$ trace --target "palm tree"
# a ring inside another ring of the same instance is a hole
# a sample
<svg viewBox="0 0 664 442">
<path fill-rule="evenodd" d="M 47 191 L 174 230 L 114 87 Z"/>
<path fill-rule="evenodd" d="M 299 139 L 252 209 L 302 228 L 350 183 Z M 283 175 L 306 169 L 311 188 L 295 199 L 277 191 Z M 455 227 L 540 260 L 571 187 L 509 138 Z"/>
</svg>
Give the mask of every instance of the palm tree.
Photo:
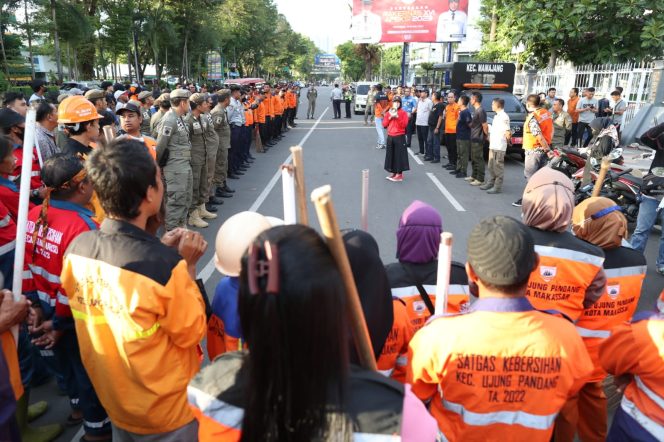
<svg viewBox="0 0 664 442">
<path fill-rule="evenodd" d="M 358 55 L 364 60 L 365 64 L 365 81 L 371 81 L 372 74 L 373 70 L 373 66 L 380 61 L 381 48 L 377 45 L 369 44 L 359 44 L 355 46 L 355 50 Z"/>
</svg>

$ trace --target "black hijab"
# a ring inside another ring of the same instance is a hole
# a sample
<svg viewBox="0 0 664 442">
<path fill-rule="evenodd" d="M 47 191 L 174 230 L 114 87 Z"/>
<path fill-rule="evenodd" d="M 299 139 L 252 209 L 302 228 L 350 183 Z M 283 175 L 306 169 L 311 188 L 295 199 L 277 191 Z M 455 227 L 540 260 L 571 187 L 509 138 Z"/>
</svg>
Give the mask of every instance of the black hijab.
<svg viewBox="0 0 664 442">
<path fill-rule="evenodd" d="M 380 258 L 378 245 L 372 235 L 360 230 L 354 230 L 344 234 L 343 239 L 362 306 L 376 360 L 381 353 L 384 345 L 393 324 L 393 311 L 391 291 L 384 265 Z M 349 355 L 352 363 L 359 364 L 359 359 L 356 351 L 351 351 Z M 354 347 L 351 340 L 351 348 Z"/>
</svg>

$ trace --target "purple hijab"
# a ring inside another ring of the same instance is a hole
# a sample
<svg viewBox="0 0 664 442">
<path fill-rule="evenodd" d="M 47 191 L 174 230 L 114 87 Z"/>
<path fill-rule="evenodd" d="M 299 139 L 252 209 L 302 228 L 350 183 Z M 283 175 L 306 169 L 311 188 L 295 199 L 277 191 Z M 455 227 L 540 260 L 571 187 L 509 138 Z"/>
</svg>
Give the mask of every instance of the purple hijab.
<svg viewBox="0 0 664 442">
<path fill-rule="evenodd" d="M 401 262 L 420 264 L 435 261 L 437 258 L 442 230 L 442 218 L 438 211 L 431 206 L 419 200 L 415 200 L 402 214 L 397 232 L 397 259 Z"/>
</svg>

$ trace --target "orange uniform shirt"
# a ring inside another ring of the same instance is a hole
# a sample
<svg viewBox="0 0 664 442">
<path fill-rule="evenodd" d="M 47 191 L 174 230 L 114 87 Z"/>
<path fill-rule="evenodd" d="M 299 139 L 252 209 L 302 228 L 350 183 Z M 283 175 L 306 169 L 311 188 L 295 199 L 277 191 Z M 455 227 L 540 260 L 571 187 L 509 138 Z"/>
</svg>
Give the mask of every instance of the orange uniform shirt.
<svg viewBox="0 0 664 442">
<path fill-rule="evenodd" d="M 565 319 L 534 310 L 526 298 L 501 299 L 495 298 L 480 298 L 473 306 L 470 313 L 435 319 L 417 332 L 411 341 L 409 352 L 408 380 L 414 393 L 422 400 L 431 400 L 431 411 L 447 441 L 549 441 L 556 417 L 568 398 L 575 394 L 585 382 L 592 369 L 592 363 L 573 325 Z"/>
<path fill-rule="evenodd" d="M 393 303 L 394 319 L 392 328 L 387 338 L 377 362 L 377 368 L 381 373 L 404 384 L 406 380 L 408 345 L 414 334 L 415 330 L 410 321 L 405 303 L 398 299 L 394 299 Z"/>
<path fill-rule="evenodd" d="M 1 347 L 0 351 L 3 351 L 8 368 L 9 371 L 10 381 L 16 401 L 24 394 L 24 389 L 22 384 L 17 351 L 17 346 L 12 334 L 11 330 L 8 330 L 1 334 L 0 335 L 0 341 Z"/>
<path fill-rule="evenodd" d="M 460 112 L 460 108 L 458 104 L 454 103 L 455 104 L 448 104 L 445 109 L 445 134 L 456 134 L 456 127 Z"/>
<path fill-rule="evenodd" d="M 570 116 L 571 116 L 573 124 L 574 123 L 578 123 L 579 119 L 579 112 L 576 108 L 577 105 L 579 100 L 578 96 L 574 98 L 570 98 L 567 103 L 567 111 Z"/>
<path fill-rule="evenodd" d="M 630 324 L 624 324 L 614 329 L 611 336 L 602 345 L 600 349 L 600 360 L 603 367 L 606 371 L 616 376 L 627 374 L 632 375 L 633 379 L 626 389 L 621 404 L 621 408 L 653 436 L 653 441 L 664 435 L 664 315 L 660 314 L 637 320 Z"/>
<path fill-rule="evenodd" d="M 254 125 L 254 121 L 253 110 L 251 109 L 250 108 L 252 104 L 251 102 L 247 102 L 244 104 L 245 110 L 245 121 L 246 119 L 245 126 L 249 127 Z"/>
<path fill-rule="evenodd" d="M 275 116 L 280 116 L 282 115 L 284 111 L 283 102 L 282 98 L 276 95 L 272 97 L 272 104 L 274 111 Z"/>
<path fill-rule="evenodd" d="M 266 105 L 265 101 L 261 101 L 257 108 L 254 111 L 254 120 L 258 123 L 262 124 L 266 122 Z"/>
</svg>

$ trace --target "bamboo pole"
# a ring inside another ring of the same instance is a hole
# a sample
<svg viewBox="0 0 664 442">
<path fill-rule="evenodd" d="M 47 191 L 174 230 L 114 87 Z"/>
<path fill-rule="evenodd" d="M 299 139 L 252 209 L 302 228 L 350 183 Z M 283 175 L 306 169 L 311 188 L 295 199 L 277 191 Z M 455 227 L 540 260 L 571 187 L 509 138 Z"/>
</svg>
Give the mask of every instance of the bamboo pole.
<svg viewBox="0 0 664 442">
<path fill-rule="evenodd" d="M 600 195 L 603 184 L 611 163 L 611 159 L 607 156 L 602 159 L 599 175 L 597 179 L 592 193 L 592 197 L 597 197 Z"/>
<path fill-rule="evenodd" d="M 362 188 L 361 211 L 361 229 L 368 232 L 368 223 L 369 185 L 369 170 L 365 168 L 362 172 Z"/>
<path fill-rule="evenodd" d="M 438 255 L 438 261 L 437 278 L 436 291 L 435 314 L 437 315 L 442 315 L 446 314 L 448 301 L 449 284 L 450 280 L 452 255 L 453 234 L 449 232 L 443 232 L 441 235 L 441 240 Z"/>
<path fill-rule="evenodd" d="M 309 225 L 306 201 L 306 192 L 304 174 L 304 169 L 302 147 L 300 146 L 294 146 L 290 148 L 290 150 L 293 156 L 293 165 L 295 172 L 295 180 L 297 203 L 299 215 L 299 223 L 305 225 Z"/>
<path fill-rule="evenodd" d="M 345 288 L 348 312 L 355 345 L 361 365 L 367 369 L 376 370 L 376 362 L 361 304 L 339 228 L 331 196 L 331 187 L 327 185 L 314 189 L 311 195 L 311 199 L 315 206 L 318 218 L 323 234 L 339 268 Z"/>
<path fill-rule="evenodd" d="M 284 224 L 289 225 L 296 224 L 297 222 L 295 196 L 295 186 L 292 166 L 288 165 L 282 165 L 282 182 L 283 206 L 284 215 L 283 213 Z"/>
</svg>

